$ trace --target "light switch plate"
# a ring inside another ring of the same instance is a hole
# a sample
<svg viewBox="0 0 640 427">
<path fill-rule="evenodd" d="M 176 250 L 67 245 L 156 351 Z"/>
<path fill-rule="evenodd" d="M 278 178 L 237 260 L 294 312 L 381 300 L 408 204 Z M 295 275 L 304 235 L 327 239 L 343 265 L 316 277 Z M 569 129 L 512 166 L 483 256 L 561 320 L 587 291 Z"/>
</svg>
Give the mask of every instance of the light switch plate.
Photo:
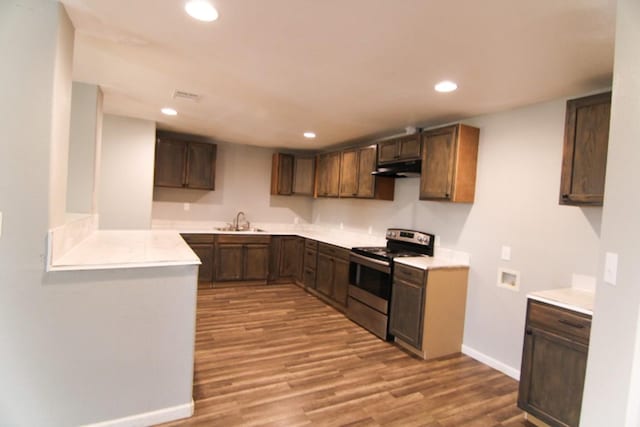
<svg viewBox="0 0 640 427">
<path fill-rule="evenodd" d="M 606 252 L 605 257 L 604 275 L 604 279 L 605 283 L 612 285 L 616 285 L 617 276 L 618 254 L 616 253 Z"/>
<path fill-rule="evenodd" d="M 502 246 L 501 253 L 501 259 L 506 261 L 510 261 L 511 259 L 511 247 L 509 246 Z"/>
</svg>

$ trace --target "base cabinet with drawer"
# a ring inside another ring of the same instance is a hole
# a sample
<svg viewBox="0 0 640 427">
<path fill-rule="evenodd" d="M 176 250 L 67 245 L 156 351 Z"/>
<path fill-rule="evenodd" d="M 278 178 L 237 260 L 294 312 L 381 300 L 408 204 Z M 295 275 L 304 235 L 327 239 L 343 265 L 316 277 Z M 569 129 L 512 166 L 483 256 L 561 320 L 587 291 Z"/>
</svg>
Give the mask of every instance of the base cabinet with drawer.
<svg viewBox="0 0 640 427">
<path fill-rule="evenodd" d="M 424 359 L 430 359 L 460 352 L 463 337 L 468 274 L 468 267 L 424 270 L 396 262 L 394 266 L 389 330 L 397 344 Z"/>
<path fill-rule="evenodd" d="M 303 249 L 304 239 L 297 236 L 272 236 L 271 246 L 269 280 L 270 283 L 287 283 L 294 282 L 300 284 L 302 283 L 302 275 Z"/>
<path fill-rule="evenodd" d="M 210 287 L 213 279 L 214 265 L 214 235 L 210 234 L 182 234 L 182 237 L 199 258 L 201 262 L 199 268 L 198 277 L 199 287 Z"/>
<path fill-rule="evenodd" d="M 305 239 L 303 259 L 303 283 L 305 288 L 310 289 L 315 289 L 316 285 L 317 265 L 317 256 L 318 242 L 310 239 Z"/>
<path fill-rule="evenodd" d="M 552 426 L 575 426 L 579 425 L 588 350 L 591 321 L 591 316 L 529 299 L 527 310 L 518 400 L 518 406 L 540 420 Z"/>
</svg>

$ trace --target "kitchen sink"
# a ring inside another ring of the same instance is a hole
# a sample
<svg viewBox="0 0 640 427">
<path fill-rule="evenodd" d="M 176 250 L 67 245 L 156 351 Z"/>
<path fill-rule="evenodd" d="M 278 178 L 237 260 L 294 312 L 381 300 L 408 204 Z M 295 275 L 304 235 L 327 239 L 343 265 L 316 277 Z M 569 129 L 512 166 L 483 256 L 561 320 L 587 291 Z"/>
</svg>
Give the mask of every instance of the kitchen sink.
<svg viewBox="0 0 640 427">
<path fill-rule="evenodd" d="M 244 232 L 249 233 L 266 232 L 266 230 L 254 227 L 246 228 L 238 228 L 231 226 L 226 226 L 224 227 L 215 227 L 215 230 L 219 231 L 228 232 Z"/>
</svg>

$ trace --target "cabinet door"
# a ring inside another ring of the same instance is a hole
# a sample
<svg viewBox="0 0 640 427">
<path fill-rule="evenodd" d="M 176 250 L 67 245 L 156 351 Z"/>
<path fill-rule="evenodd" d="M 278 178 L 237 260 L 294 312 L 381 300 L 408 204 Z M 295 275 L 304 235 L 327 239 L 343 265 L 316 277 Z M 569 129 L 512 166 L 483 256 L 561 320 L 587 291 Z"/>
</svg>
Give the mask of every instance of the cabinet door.
<svg viewBox="0 0 640 427">
<path fill-rule="evenodd" d="M 154 185 L 162 187 L 183 187 L 185 182 L 185 167 L 187 155 L 187 144 L 181 141 L 164 138 L 158 138 L 156 144 L 154 175 Z"/>
<path fill-rule="evenodd" d="M 424 312 L 424 284 L 412 283 L 407 281 L 395 279 L 393 283 L 391 304 L 390 323 L 390 333 L 418 349 L 422 349 L 422 340 Z"/>
<path fill-rule="evenodd" d="M 344 307 L 347 305 L 347 294 L 349 282 L 349 262 L 346 260 L 338 258 L 334 258 L 333 261 L 334 265 L 333 280 L 333 291 L 332 296 L 335 301 Z"/>
<path fill-rule="evenodd" d="M 277 281 L 279 278 L 279 270 L 281 247 L 281 243 L 285 236 L 271 236 L 271 243 L 269 259 L 269 271 L 268 275 L 269 281 Z"/>
<path fill-rule="evenodd" d="M 269 246 L 262 244 L 248 244 L 244 246 L 244 263 L 243 280 L 265 280 L 268 278 L 269 268 Z"/>
<path fill-rule="evenodd" d="M 294 168 L 293 191 L 294 194 L 303 195 L 313 195 L 315 164 L 315 158 L 301 157 L 296 156 L 294 159 Z"/>
<path fill-rule="evenodd" d="M 291 195 L 293 191 L 293 170 L 294 158 L 292 155 L 280 153 L 273 153 L 271 184 L 271 194 L 276 195 Z"/>
<path fill-rule="evenodd" d="M 561 182 L 560 197 L 560 204 L 583 205 L 602 205 L 605 180 L 611 101 L 611 92 L 567 101 Z"/>
<path fill-rule="evenodd" d="M 199 257 L 202 264 L 199 266 L 198 279 L 199 282 L 210 282 L 213 280 L 214 252 L 212 244 L 190 244 L 191 249 L 195 252 L 198 257 Z"/>
<path fill-rule="evenodd" d="M 340 181 L 340 186 L 339 197 L 354 197 L 358 195 L 358 181 L 359 173 L 358 175 L 359 157 L 358 150 L 349 150 L 341 152 Z"/>
<path fill-rule="evenodd" d="M 335 152 L 333 153 L 329 153 L 327 159 L 328 163 L 327 172 L 327 196 L 332 197 L 339 197 L 340 171 L 341 157 L 340 152 Z"/>
<path fill-rule="evenodd" d="M 544 331 L 536 328 L 527 327 L 525 334 L 518 406 L 551 425 L 574 426 L 579 425 L 581 407 L 588 349 L 586 345 Z"/>
<path fill-rule="evenodd" d="M 385 141 L 378 144 L 378 160 L 377 158 L 379 164 L 388 163 L 398 161 L 399 157 L 398 152 L 398 144 L 397 140 L 393 139 L 394 140 Z"/>
<path fill-rule="evenodd" d="M 296 252 L 297 256 L 297 268 L 296 275 L 295 279 L 298 284 L 304 284 L 304 248 L 305 250 L 304 243 L 305 245 L 304 239 L 300 237 L 296 237 L 296 244 L 297 248 Z"/>
<path fill-rule="evenodd" d="M 314 289 L 316 286 L 316 272 L 314 269 L 306 268 L 305 267 L 303 281 L 305 287 Z"/>
<path fill-rule="evenodd" d="M 188 188 L 209 190 L 214 190 L 215 186 L 215 172 L 216 150 L 216 145 L 212 144 L 204 143 L 188 142 L 188 158 L 186 174 L 186 185 Z"/>
<path fill-rule="evenodd" d="M 398 158 L 401 160 L 420 159 L 421 154 L 421 150 L 420 135 L 418 134 L 403 137 L 398 140 Z"/>
<path fill-rule="evenodd" d="M 302 252 L 298 237 L 294 236 L 281 237 L 280 246 L 279 273 L 280 278 L 284 277 L 293 279 L 299 276 L 299 271 L 301 262 Z"/>
<path fill-rule="evenodd" d="M 420 199 L 439 199 L 450 200 L 452 193 L 452 187 L 454 171 L 455 148 L 457 129 L 456 125 L 424 133 L 423 138 L 422 165 L 420 183 Z"/>
<path fill-rule="evenodd" d="M 324 154 L 317 156 L 316 186 L 316 195 L 322 197 L 327 195 L 328 163 L 328 156 Z"/>
<path fill-rule="evenodd" d="M 329 297 L 332 297 L 333 291 L 333 276 L 334 264 L 333 260 L 330 256 L 320 253 L 318 255 L 316 275 L 316 290 Z"/>
<path fill-rule="evenodd" d="M 218 244 L 215 250 L 216 254 L 215 259 L 215 277 L 216 281 L 231 281 L 242 280 L 243 276 L 243 271 L 244 265 L 243 261 L 244 257 L 243 244 Z"/>
<path fill-rule="evenodd" d="M 373 198 L 375 195 L 375 177 L 371 173 L 376 170 L 376 157 L 377 153 L 376 146 L 372 146 L 366 147 L 359 150 L 358 169 L 358 174 L 357 197 L 362 198 Z"/>
</svg>

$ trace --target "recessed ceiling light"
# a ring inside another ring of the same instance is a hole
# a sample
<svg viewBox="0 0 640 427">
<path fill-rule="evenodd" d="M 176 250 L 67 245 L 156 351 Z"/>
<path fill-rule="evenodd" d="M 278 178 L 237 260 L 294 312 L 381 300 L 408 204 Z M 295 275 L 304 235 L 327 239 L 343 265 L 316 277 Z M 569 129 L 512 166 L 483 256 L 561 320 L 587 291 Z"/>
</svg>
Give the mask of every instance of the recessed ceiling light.
<svg viewBox="0 0 640 427">
<path fill-rule="evenodd" d="M 185 9 L 188 14 L 195 19 L 206 22 L 210 22 L 215 21 L 218 17 L 218 12 L 208 1 L 204 0 L 189 0 L 185 5 Z"/>
<path fill-rule="evenodd" d="M 445 80 L 438 83 L 434 86 L 434 89 L 439 92 L 451 92 L 456 90 L 458 86 L 455 82 Z"/>
<path fill-rule="evenodd" d="M 177 115 L 177 111 L 176 110 L 171 108 L 166 107 L 161 109 L 161 112 L 166 115 L 171 116 L 175 116 Z"/>
<path fill-rule="evenodd" d="M 309 132 L 304 132 L 303 136 L 306 138 L 311 139 L 312 139 L 316 137 L 316 134 L 313 132 L 311 132 L 307 131 Z"/>
</svg>

